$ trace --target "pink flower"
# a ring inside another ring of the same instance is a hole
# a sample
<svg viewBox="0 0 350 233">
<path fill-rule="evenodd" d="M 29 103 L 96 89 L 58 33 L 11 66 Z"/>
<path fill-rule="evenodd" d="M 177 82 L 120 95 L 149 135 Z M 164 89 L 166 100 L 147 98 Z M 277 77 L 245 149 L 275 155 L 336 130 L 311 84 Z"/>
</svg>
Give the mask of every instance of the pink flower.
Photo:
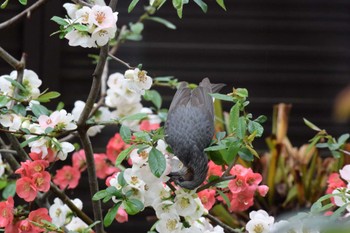
<svg viewBox="0 0 350 233">
<path fill-rule="evenodd" d="M 116 27 L 117 17 L 117 13 L 114 14 L 111 8 L 107 6 L 103 6 L 95 5 L 92 8 L 92 9 L 89 16 L 89 23 L 91 24 L 95 24 L 97 27 L 105 29 L 108 28 L 112 28 Z"/>
<path fill-rule="evenodd" d="M 73 167 L 77 168 L 80 172 L 82 172 L 87 169 L 86 160 L 85 152 L 84 150 L 80 150 L 74 153 L 73 153 L 72 157 L 72 161 Z"/>
<path fill-rule="evenodd" d="M 117 212 L 117 214 L 115 218 L 117 222 L 122 223 L 123 223 L 128 221 L 128 215 L 124 209 L 120 207 L 119 208 Z"/>
<path fill-rule="evenodd" d="M 330 194 L 336 189 L 342 187 L 346 187 L 346 186 L 345 182 L 341 179 L 338 173 L 331 173 L 327 181 L 328 185 L 326 192 L 326 194 Z"/>
<path fill-rule="evenodd" d="M 40 173 L 37 173 L 33 174 L 32 179 L 37 190 L 42 192 L 46 192 L 50 189 L 50 185 L 51 177 L 50 173 L 44 171 Z"/>
<path fill-rule="evenodd" d="M 33 226 L 28 219 L 25 219 L 18 222 L 18 232 L 21 233 L 36 233 L 38 232 L 33 229 Z"/>
<path fill-rule="evenodd" d="M 104 179 L 108 176 L 116 172 L 117 172 L 117 168 L 107 163 L 107 158 L 106 154 L 94 154 L 94 158 L 96 170 L 96 174 L 98 178 L 103 179 Z"/>
<path fill-rule="evenodd" d="M 53 129 L 57 125 L 59 118 L 57 117 L 50 117 L 46 115 L 41 115 L 40 117 L 39 115 L 38 122 L 39 124 L 42 129 L 45 129 L 49 127 Z"/>
<path fill-rule="evenodd" d="M 11 198 L 11 196 L 5 201 L 0 202 L 0 227 L 5 227 L 11 224 L 13 220 L 14 201 L 12 196 Z"/>
<path fill-rule="evenodd" d="M 239 193 L 235 193 L 231 195 L 230 196 L 230 209 L 228 209 L 232 212 L 238 212 L 247 210 L 250 207 L 254 204 L 254 193 L 250 192 L 241 192 Z"/>
<path fill-rule="evenodd" d="M 74 189 L 78 185 L 81 175 L 81 174 L 77 168 L 71 166 L 65 165 L 67 166 L 64 166 L 60 169 L 56 171 L 56 175 L 54 179 L 53 180 L 54 183 L 60 187 L 60 189 L 65 189 L 66 187 L 69 189 Z"/>
<path fill-rule="evenodd" d="M 38 209 L 33 211 L 29 213 L 28 219 L 29 221 L 39 223 L 37 224 L 42 224 L 42 220 L 47 220 L 45 221 L 51 222 L 52 220 L 48 213 L 48 210 L 45 208 L 40 208 Z M 36 225 L 32 224 L 32 227 L 35 232 L 43 232 L 46 230 L 38 226 L 34 226 Z"/>
<path fill-rule="evenodd" d="M 32 160 L 47 160 L 49 162 L 53 162 L 59 159 L 56 157 L 56 153 L 50 148 L 47 148 L 47 153 L 48 153 L 43 159 L 42 152 L 38 153 L 34 152 L 29 153 L 29 155 Z"/>
<path fill-rule="evenodd" d="M 206 189 L 198 193 L 198 197 L 199 197 L 204 207 L 208 210 L 210 210 L 215 203 L 215 195 L 216 191 L 212 189 Z"/>
<path fill-rule="evenodd" d="M 257 190 L 260 196 L 265 197 L 269 189 L 270 188 L 266 185 L 262 185 L 258 186 Z"/>
<path fill-rule="evenodd" d="M 228 187 L 232 193 L 238 193 L 243 191 L 247 188 L 247 184 L 244 176 L 239 176 L 237 175 L 235 179 L 230 180 L 228 184 Z"/>
<path fill-rule="evenodd" d="M 212 161 L 210 160 L 208 164 L 209 167 L 208 172 L 208 177 L 213 176 L 221 176 L 223 172 L 222 171 L 222 167 L 218 165 L 217 165 Z"/>
<path fill-rule="evenodd" d="M 149 131 L 158 129 L 160 126 L 160 124 L 158 123 L 151 124 L 149 120 L 143 120 L 140 124 L 140 130 L 144 131 L 148 131 L 149 133 Z"/>
<path fill-rule="evenodd" d="M 37 160 L 33 161 L 27 160 L 25 162 L 21 162 L 21 167 L 15 171 L 16 174 L 20 174 L 22 177 L 27 176 L 27 177 L 31 177 L 33 174 L 42 172 L 43 171 L 48 167 L 49 163 L 48 161 L 44 160 Z"/>
<path fill-rule="evenodd" d="M 18 195 L 20 197 L 25 200 L 25 201 L 30 202 L 34 200 L 37 194 L 37 190 L 35 185 L 32 179 L 28 177 L 23 177 L 19 179 L 18 179 L 16 183 L 16 192 Z"/>
<path fill-rule="evenodd" d="M 110 139 L 107 145 L 106 152 L 108 159 L 113 163 L 115 163 L 116 160 L 121 151 L 125 149 L 126 145 L 122 139 L 119 133 L 116 133 L 113 138 Z"/>
</svg>

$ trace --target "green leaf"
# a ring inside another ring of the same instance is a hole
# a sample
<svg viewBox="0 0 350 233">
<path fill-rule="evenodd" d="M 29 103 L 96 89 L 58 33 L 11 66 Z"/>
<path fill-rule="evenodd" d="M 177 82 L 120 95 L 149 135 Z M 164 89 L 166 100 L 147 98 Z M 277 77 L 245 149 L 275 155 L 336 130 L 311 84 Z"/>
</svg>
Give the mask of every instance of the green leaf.
<svg viewBox="0 0 350 233">
<path fill-rule="evenodd" d="M 152 148 L 149 154 L 149 164 L 151 171 L 155 176 L 159 178 L 164 172 L 166 167 L 166 161 L 164 156 L 158 149 L 154 148 Z"/>
<path fill-rule="evenodd" d="M 118 178 L 118 180 L 119 186 L 120 184 L 123 188 L 126 184 L 126 182 L 124 178 L 124 171 L 123 171 L 119 173 Z"/>
<path fill-rule="evenodd" d="M 136 132 L 132 134 L 136 137 L 136 139 L 140 140 L 144 142 L 148 142 L 152 140 L 151 139 L 148 133 L 144 131 L 139 131 L 141 132 Z"/>
<path fill-rule="evenodd" d="M 305 118 L 303 118 L 305 124 L 310 128 L 316 131 L 321 131 L 321 129 L 311 122 L 309 121 Z"/>
<path fill-rule="evenodd" d="M 150 101 L 155 105 L 157 109 L 160 109 L 162 103 L 162 99 L 160 95 L 157 91 L 153 90 L 147 90 L 144 95 L 145 96 L 143 96 L 145 100 Z"/>
<path fill-rule="evenodd" d="M 92 198 L 93 201 L 96 201 L 104 198 L 109 195 L 111 195 L 106 191 L 108 190 L 101 190 L 97 192 L 97 194 L 96 192 Z"/>
<path fill-rule="evenodd" d="M 110 208 L 108 212 L 104 218 L 104 226 L 106 227 L 110 226 L 113 221 L 115 218 L 117 214 L 117 212 L 122 202 L 120 202 L 116 203 L 111 209 Z"/>
<path fill-rule="evenodd" d="M 65 106 L 63 102 L 59 102 L 56 108 L 57 111 L 62 110 L 64 107 Z"/>
<path fill-rule="evenodd" d="M 7 186 L 8 182 L 7 180 L 0 180 L 0 190 L 1 190 Z"/>
<path fill-rule="evenodd" d="M 264 129 L 260 123 L 253 121 L 249 121 L 248 126 L 248 130 L 250 133 L 254 133 L 252 132 L 256 131 L 256 137 L 261 137 L 263 133 Z"/>
<path fill-rule="evenodd" d="M 134 24 L 132 23 L 129 24 L 130 30 L 135 34 L 141 34 L 144 28 L 144 27 L 143 23 L 139 22 L 135 23 Z M 146 19 L 148 19 L 147 17 Z"/>
<path fill-rule="evenodd" d="M 346 133 L 348 134 L 345 134 L 341 135 L 338 139 L 338 144 L 342 145 L 346 143 L 345 142 L 349 139 L 350 135 L 350 134 Z"/>
<path fill-rule="evenodd" d="M 240 118 L 239 116 L 236 132 L 238 138 L 243 139 L 245 137 L 246 133 L 246 122 L 245 117 L 241 116 Z"/>
<path fill-rule="evenodd" d="M 20 115 L 25 116 L 26 116 L 26 110 L 25 106 L 24 106 L 21 104 L 17 104 L 11 109 L 16 113 Z"/>
<path fill-rule="evenodd" d="M 126 116 L 121 118 L 120 121 L 121 122 L 128 120 L 128 121 L 135 120 L 141 120 L 147 117 L 149 115 L 146 113 L 137 113 L 132 115 Z"/>
<path fill-rule="evenodd" d="M 183 0 L 172 0 L 173 7 L 177 10 L 178 17 L 181 18 L 182 18 L 183 4 Z"/>
<path fill-rule="evenodd" d="M 128 13 L 130 13 L 135 7 L 139 1 L 140 0 L 133 0 L 129 5 L 128 9 Z"/>
<path fill-rule="evenodd" d="M 35 141 L 41 138 L 41 136 L 37 136 L 33 137 L 21 143 L 20 145 L 22 148 L 26 146 L 30 143 Z"/>
<path fill-rule="evenodd" d="M 89 30 L 88 26 L 83 25 L 79 24 L 74 24 L 73 27 L 74 28 L 79 31 L 82 32 L 88 32 Z"/>
<path fill-rule="evenodd" d="M 238 124 L 240 109 L 240 103 L 238 102 L 231 108 L 229 118 L 229 122 L 230 126 L 229 126 L 233 131 L 238 128 Z"/>
<path fill-rule="evenodd" d="M 131 145 L 131 146 L 121 152 L 118 156 L 116 160 L 115 166 L 119 166 L 124 159 L 128 156 L 135 147 L 135 145 Z"/>
<path fill-rule="evenodd" d="M 45 134 L 48 134 L 50 133 L 55 129 L 51 127 L 47 127 L 45 130 Z"/>
<path fill-rule="evenodd" d="M 45 107 L 43 105 L 37 104 L 33 104 L 31 108 L 32 111 L 35 116 L 38 117 L 42 115 L 47 115 L 49 114 L 49 110 Z"/>
<path fill-rule="evenodd" d="M 11 79 L 12 78 L 5 77 L 5 79 L 11 83 L 11 84 L 19 89 L 24 92 L 27 92 L 26 88 L 21 84 L 15 80 Z"/>
<path fill-rule="evenodd" d="M 3 199 L 7 199 L 10 196 L 14 197 L 13 196 L 15 195 L 16 191 L 16 182 L 9 182 L 7 186 L 4 189 L 2 193 L 2 195 Z"/>
<path fill-rule="evenodd" d="M 2 107 L 6 105 L 10 100 L 8 97 L 4 96 L 0 96 L 0 107 Z"/>
<path fill-rule="evenodd" d="M 226 134 L 226 132 L 217 132 L 216 134 L 216 138 L 219 142 L 223 139 L 225 138 Z"/>
<path fill-rule="evenodd" d="M 254 120 L 254 121 L 259 123 L 262 124 L 266 122 L 267 121 L 267 117 L 264 115 L 260 115 L 259 117 Z"/>
<path fill-rule="evenodd" d="M 41 95 L 36 99 L 40 102 L 50 102 L 50 100 L 56 98 L 60 96 L 60 93 L 53 91 L 51 92 L 49 92 Z"/>
<path fill-rule="evenodd" d="M 215 98 L 221 100 L 233 102 L 233 100 L 232 96 L 222 94 L 216 93 L 211 93 L 210 95 Z"/>
<path fill-rule="evenodd" d="M 23 5 L 27 5 L 27 0 L 17 0 Z"/>
<path fill-rule="evenodd" d="M 195 3 L 201 8 L 204 13 L 207 13 L 207 9 L 208 7 L 206 3 L 201 0 L 194 0 Z"/>
<path fill-rule="evenodd" d="M 131 199 L 124 201 L 123 204 L 125 208 L 125 211 L 130 215 L 134 215 L 140 212 L 144 207 L 143 203 L 140 201 L 136 199 Z"/>
<path fill-rule="evenodd" d="M 6 8 L 9 2 L 9 0 L 5 0 L 1 5 L 0 8 L 2 9 Z"/>
<path fill-rule="evenodd" d="M 230 209 L 231 206 L 230 201 L 226 194 L 222 192 L 222 191 L 217 189 L 217 191 L 219 194 L 224 200 L 228 208 Z"/>
<path fill-rule="evenodd" d="M 170 29 L 175 30 L 176 28 L 176 26 L 174 24 L 167 20 L 159 17 L 147 17 L 146 19 L 154 21 L 164 25 L 165 26 Z"/>
<path fill-rule="evenodd" d="M 249 149 L 245 148 L 241 148 L 238 152 L 239 156 L 244 160 L 250 162 L 254 160 L 254 156 L 250 151 Z"/>
<path fill-rule="evenodd" d="M 248 90 L 244 88 L 236 88 L 234 93 L 238 96 L 242 98 L 247 98 L 248 96 Z"/>
<path fill-rule="evenodd" d="M 226 11 L 226 7 L 224 1 L 225 0 L 216 0 L 217 3 L 220 7 Z"/>
<path fill-rule="evenodd" d="M 129 128 L 127 126 L 123 125 L 121 125 L 119 132 L 122 138 L 125 143 L 130 143 L 131 136 L 131 132 Z"/>
<path fill-rule="evenodd" d="M 228 147 L 224 144 L 219 144 L 221 145 L 216 145 L 205 148 L 204 151 L 208 152 L 209 151 L 216 151 L 224 149 L 225 149 Z"/>
</svg>

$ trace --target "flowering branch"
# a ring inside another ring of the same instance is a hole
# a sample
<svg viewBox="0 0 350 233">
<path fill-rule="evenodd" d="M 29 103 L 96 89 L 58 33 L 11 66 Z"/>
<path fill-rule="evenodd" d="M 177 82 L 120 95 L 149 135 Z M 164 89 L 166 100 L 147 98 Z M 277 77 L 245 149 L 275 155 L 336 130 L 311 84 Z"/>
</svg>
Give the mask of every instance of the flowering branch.
<svg viewBox="0 0 350 233">
<path fill-rule="evenodd" d="M 31 12 L 35 10 L 48 1 L 49 0 L 40 0 L 38 1 L 26 9 L 22 11 L 22 12 L 6 21 L 0 24 L 0 30 L 10 26 L 18 21 L 22 18 L 27 15 L 30 15 Z"/>
<path fill-rule="evenodd" d="M 221 177 L 210 182 L 198 188 L 197 191 L 198 192 L 202 191 L 212 186 L 221 182 L 229 180 L 234 179 L 237 177 L 235 176 L 221 176 Z"/>
</svg>

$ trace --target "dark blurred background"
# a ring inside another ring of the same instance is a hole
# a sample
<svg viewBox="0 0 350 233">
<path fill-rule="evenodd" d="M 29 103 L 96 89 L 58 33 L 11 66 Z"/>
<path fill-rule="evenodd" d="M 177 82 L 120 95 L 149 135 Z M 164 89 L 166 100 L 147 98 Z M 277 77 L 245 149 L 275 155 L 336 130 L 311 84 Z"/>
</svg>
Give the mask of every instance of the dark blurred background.
<svg viewBox="0 0 350 233">
<path fill-rule="evenodd" d="M 315 133 L 304 125 L 302 118 L 306 118 L 335 136 L 349 131 L 349 122 L 337 123 L 333 117 L 334 98 L 350 83 L 350 2 L 345 0 L 226 0 L 227 11 L 222 10 L 214 1 L 208 1 L 208 13 L 204 14 L 192 1 L 184 9 L 184 18 L 179 20 L 169 0 L 156 15 L 165 18 L 177 25 L 177 30 L 171 30 L 150 20 L 146 22 L 142 42 L 127 42 L 118 51 L 117 56 L 135 66 L 141 62 L 152 77 L 170 75 L 180 80 L 186 80 L 196 83 L 208 76 L 212 82 L 220 82 L 228 84 L 222 92 L 231 92 L 233 87 L 243 87 L 248 89 L 250 104 L 248 110 L 255 116 L 262 114 L 268 116 L 264 137 L 271 133 L 272 105 L 284 102 L 292 105 L 288 135 L 293 145 L 299 146 L 308 141 Z M 49 36 L 58 26 L 49 19 L 55 15 L 62 16 L 66 14 L 61 1 L 50 0 L 41 10 L 32 13 L 28 19 L 0 32 L 0 46 L 19 59 L 22 52 L 27 53 L 27 68 L 35 71 L 43 81 L 42 90 L 46 88 L 58 91 L 62 94 L 60 101 L 66 102 L 66 109 L 71 110 L 75 100 L 85 100 L 89 91 L 94 64 L 87 54 L 98 54 L 98 49 L 85 49 L 68 46 L 67 40 L 61 40 L 56 36 Z M 149 1 L 141 1 L 132 13 L 128 14 L 126 8 L 131 1 L 119 0 L 118 5 L 119 17 L 118 26 L 135 22 L 143 11 L 143 5 Z M 131 217 L 132 221 L 125 224 L 115 224 L 115 230 L 126 229 L 130 232 L 146 232 L 150 225 L 141 217 Z M 109 138 L 115 133 L 115 128 L 109 128 L 93 139 L 97 152 L 103 152 Z M 15 1 L 10 1 L 9 7 L 0 11 L 1 22 L 24 9 Z M 175 90 L 158 89 L 164 96 L 164 107 L 168 106 Z M 0 74 L 7 74 L 12 70 L 10 66 L 0 60 Z M 124 67 L 111 61 L 110 72 L 125 72 Z M 68 192 L 72 197 L 88 188 L 83 181 L 79 190 Z M 266 149 L 264 138 L 257 142 L 257 148 L 261 151 Z M 89 209 L 88 196 L 83 209 Z"/>
</svg>

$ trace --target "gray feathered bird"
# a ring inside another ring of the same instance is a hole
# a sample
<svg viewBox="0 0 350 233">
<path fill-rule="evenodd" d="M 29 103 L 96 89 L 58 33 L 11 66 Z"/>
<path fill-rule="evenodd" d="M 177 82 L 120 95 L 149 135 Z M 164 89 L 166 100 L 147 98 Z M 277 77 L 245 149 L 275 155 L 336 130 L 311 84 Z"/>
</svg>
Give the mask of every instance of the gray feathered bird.
<svg viewBox="0 0 350 233">
<path fill-rule="evenodd" d="M 170 145 L 174 153 L 183 164 L 182 168 L 178 171 L 172 172 L 169 175 L 174 182 L 184 188 L 190 189 L 194 189 L 204 182 L 208 169 L 208 160 L 204 150 L 211 142 L 214 132 L 214 110 L 212 97 L 208 94 L 219 91 L 225 84 L 211 84 L 208 78 L 204 78 L 198 86 L 193 90 L 187 87 L 187 83 L 181 83 L 171 103 L 165 125 L 166 142 Z"/>
</svg>

